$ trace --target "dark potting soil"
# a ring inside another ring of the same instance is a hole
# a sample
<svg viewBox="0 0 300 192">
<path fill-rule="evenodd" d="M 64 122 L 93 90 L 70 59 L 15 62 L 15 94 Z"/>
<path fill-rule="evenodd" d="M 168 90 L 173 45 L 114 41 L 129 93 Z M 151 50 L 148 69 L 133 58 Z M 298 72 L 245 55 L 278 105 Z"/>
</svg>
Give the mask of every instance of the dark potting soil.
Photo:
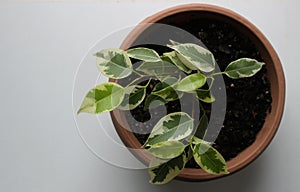
<svg viewBox="0 0 300 192">
<path fill-rule="evenodd" d="M 213 145 L 223 156 L 227 161 L 234 157 L 240 152 L 253 143 L 257 134 L 263 125 L 267 114 L 271 109 L 271 104 L 272 100 L 270 90 L 270 84 L 266 74 L 267 70 L 264 68 L 253 77 L 238 79 L 231 79 L 224 75 L 223 77 L 226 85 L 227 101 L 227 105 L 225 118 L 223 126 L 216 139 Z M 263 61 L 257 49 L 250 39 L 241 34 L 228 24 L 221 23 L 213 20 L 211 21 L 206 20 L 202 21 L 190 21 L 187 25 L 179 27 L 188 31 L 200 39 L 205 45 L 214 55 L 217 63 L 222 72 L 231 61 L 244 57 L 253 58 L 259 61 Z M 129 125 L 142 145 L 146 140 L 150 131 L 158 120 L 167 113 L 180 111 L 182 106 L 177 100 L 152 110 L 144 110 L 144 102 L 135 109 L 127 112 L 128 119 L 133 118 L 135 120 L 129 120 Z M 152 80 L 151 84 L 147 89 L 147 94 L 150 94 L 157 81 Z M 190 161 L 186 167 L 197 167 L 196 162 Z M 159 48 L 155 50 L 160 53 L 169 49 L 167 48 Z M 209 116 L 210 105 L 203 104 Z M 149 48 L 154 48 L 149 46 Z"/>
</svg>

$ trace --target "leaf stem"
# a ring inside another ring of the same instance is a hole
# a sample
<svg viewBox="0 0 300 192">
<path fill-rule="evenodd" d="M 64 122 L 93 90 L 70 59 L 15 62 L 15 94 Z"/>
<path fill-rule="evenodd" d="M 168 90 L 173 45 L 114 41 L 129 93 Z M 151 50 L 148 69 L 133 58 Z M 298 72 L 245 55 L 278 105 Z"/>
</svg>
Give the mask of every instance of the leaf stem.
<svg viewBox="0 0 300 192">
<path fill-rule="evenodd" d="M 211 83 L 210 84 L 209 89 L 210 91 L 212 87 L 215 79 L 213 78 L 215 77 L 207 77 L 211 79 Z"/>
<path fill-rule="evenodd" d="M 134 84 L 138 81 L 147 76 L 139 76 L 141 77 L 136 78 L 128 84 L 125 88 L 126 88 Z"/>
<path fill-rule="evenodd" d="M 199 102 L 200 108 L 203 113 L 206 114 L 206 112 L 201 102 Z"/>
<path fill-rule="evenodd" d="M 218 73 L 214 73 L 209 76 L 210 77 L 211 77 L 218 75 L 222 75 L 226 73 L 224 72 L 216 72 Z"/>
<path fill-rule="evenodd" d="M 152 78 L 151 77 L 153 76 L 149 75 L 142 75 L 141 73 L 141 75 L 130 82 L 125 88 L 126 88 L 134 84 L 140 80 L 147 77 L 150 77 L 146 85 L 144 86 L 147 87 L 149 85 Z"/>
<path fill-rule="evenodd" d="M 141 74 L 135 70 L 132 70 L 132 72 L 141 77 L 143 76 L 145 76 Z"/>
</svg>

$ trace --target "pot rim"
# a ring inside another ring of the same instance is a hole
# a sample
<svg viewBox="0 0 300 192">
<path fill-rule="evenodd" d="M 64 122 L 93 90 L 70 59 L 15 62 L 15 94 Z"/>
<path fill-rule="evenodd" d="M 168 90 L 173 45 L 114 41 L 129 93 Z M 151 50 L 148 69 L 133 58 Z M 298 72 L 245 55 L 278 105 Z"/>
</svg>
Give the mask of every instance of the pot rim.
<svg viewBox="0 0 300 192">
<path fill-rule="evenodd" d="M 284 109 L 285 97 L 285 79 L 281 63 L 277 54 L 271 44 L 258 28 L 242 16 L 228 9 L 214 5 L 204 4 L 186 4 L 165 9 L 143 20 L 138 24 L 144 24 L 155 23 L 166 17 L 185 12 L 197 11 L 210 13 L 220 15 L 226 17 L 242 26 L 246 28 L 247 32 L 252 33 L 257 40 L 258 44 L 260 44 L 259 51 L 263 51 L 270 62 L 271 71 L 269 73 L 269 78 L 272 78 L 274 82 L 271 85 L 271 92 L 273 100 L 272 103 L 272 111 L 268 114 L 264 124 L 257 136 L 255 142 L 241 152 L 234 158 L 227 162 L 228 170 L 231 174 L 245 167 L 255 160 L 268 146 L 278 130 Z M 212 175 L 200 169 L 186 168 L 176 177 L 179 179 L 192 181 L 207 180 L 218 178 L 227 175 Z M 147 26 L 143 25 L 139 25 L 126 37 L 121 46 L 122 49 L 128 49 L 134 41 L 143 31 L 147 29 Z M 115 124 L 117 132 L 126 146 L 135 148 L 140 147 L 140 144 L 136 138 L 132 138 L 132 141 L 127 141 L 125 137 L 130 137 L 134 134 L 123 128 L 123 130 Z M 111 114 L 113 121 L 122 114 L 119 110 L 114 110 Z M 150 157 L 146 154 L 134 154 L 147 162 Z"/>
</svg>

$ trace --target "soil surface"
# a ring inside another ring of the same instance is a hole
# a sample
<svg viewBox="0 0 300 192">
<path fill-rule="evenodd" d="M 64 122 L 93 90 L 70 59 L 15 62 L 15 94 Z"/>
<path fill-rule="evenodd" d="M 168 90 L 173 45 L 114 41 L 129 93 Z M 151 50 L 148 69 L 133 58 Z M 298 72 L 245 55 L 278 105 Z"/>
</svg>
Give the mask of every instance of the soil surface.
<svg viewBox="0 0 300 192">
<path fill-rule="evenodd" d="M 254 76 L 249 78 L 237 79 L 231 79 L 224 75 L 223 77 L 225 82 L 227 95 L 227 105 L 225 118 L 223 126 L 216 139 L 213 145 L 224 157 L 227 161 L 234 157 L 243 150 L 253 143 L 257 134 L 262 127 L 264 123 L 266 116 L 271 109 L 271 104 L 272 100 L 270 90 L 270 84 L 266 75 L 267 71 L 265 67 Z M 180 27 L 190 32 L 202 41 L 209 50 L 213 53 L 222 72 L 231 61 L 244 57 L 253 58 L 259 61 L 263 61 L 259 53 L 251 40 L 237 32 L 234 28 L 226 24 L 215 21 L 204 21 L 191 21 L 188 25 Z M 182 106 L 178 101 L 174 101 L 152 110 L 144 110 L 143 103 L 135 109 L 130 111 L 126 112 L 128 119 L 131 119 L 129 123 L 132 130 L 141 143 L 145 142 L 151 129 L 159 119 L 167 113 L 177 112 L 181 110 Z M 158 81 L 152 81 L 146 90 L 148 95 Z M 197 167 L 196 162 L 190 161 L 187 166 L 190 167 Z M 210 105 L 203 104 L 209 117 Z M 159 52 L 168 51 L 168 48 L 155 48 Z M 147 46 L 152 49 L 153 46 Z"/>
</svg>

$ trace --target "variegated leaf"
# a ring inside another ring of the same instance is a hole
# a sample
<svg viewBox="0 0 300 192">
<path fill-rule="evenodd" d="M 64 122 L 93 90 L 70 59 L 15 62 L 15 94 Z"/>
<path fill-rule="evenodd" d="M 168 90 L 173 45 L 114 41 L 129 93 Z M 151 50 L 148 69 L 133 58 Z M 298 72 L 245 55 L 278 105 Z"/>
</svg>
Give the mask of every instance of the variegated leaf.
<svg viewBox="0 0 300 192">
<path fill-rule="evenodd" d="M 197 91 L 195 90 L 203 86 L 206 82 L 206 77 L 200 73 L 196 73 L 191 75 L 190 75 L 181 80 L 177 85 L 176 83 L 175 89 L 179 91 L 188 92 Z"/>
<path fill-rule="evenodd" d="M 230 63 L 225 70 L 224 73 L 231 78 L 235 79 L 239 78 L 250 77 L 254 75 L 261 69 L 264 64 L 263 62 L 258 62 L 257 60 L 253 59 L 246 58 L 242 58 L 240 59 L 239 59 Z"/>
<path fill-rule="evenodd" d="M 134 48 L 127 50 L 127 54 L 132 58 L 142 60 L 142 61 L 153 62 L 161 61 L 160 57 L 157 52 L 151 49 L 145 48 L 139 47 L 141 48 Z"/>
<path fill-rule="evenodd" d="M 160 97 L 156 95 L 151 94 L 147 96 L 145 101 L 144 108 L 145 109 L 152 109 L 160 106 L 165 104 L 166 103 L 168 102 L 166 101 Z"/>
<path fill-rule="evenodd" d="M 198 142 L 193 149 L 193 153 L 194 159 L 201 168 L 205 171 L 211 174 L 226 174 L 230 173 L 227 170 L 226 162 L 220 153 L 210 145 L 206 142 L 202 141 L 198 138 Z"/>
<path fill-rule="evenodd" d="M 173 45 L 177 45 L 182 44 L 173 40 L 169 39 L 170 43 Z"/>
<path fill-rule="evenodd" d="M 167 102 L 176 100 L 182 96 L 182 93 L 178 93 L 173 87 L 180 80 L 174 77 L 167 77 L 163 79 L 162 78 L 161 82 L 156 85 L 153 90 L 151 94 L 151 95 L 155 95 L 160 97 L 161 98 L 165 101 L 167 101 Z"/>
<path fill-rule="evenodd" d="M 176 55 L 183 64 L 188 68 L 192 70 L 200 70 L 188 60 L 182 55 L 180 53 L 176 52 Z"/>
<path fill-rule="evenodd" d="M 186 157 L 185 153 L 182 153 L 181 155 L 175 158 L 168 160 L 163 160 L 156 158 L 152 159 L 149 165 L 148 171 L 150 176 L 150 183 L 157 184 L 165 184 L 169 182 L 179 174 L 184 168 L 187 160 Z"/>
<path fill-rule="evenodd" d="M 197 96 L 197 98 L 202 101 L 206 103 L 211 103 L 215 101 L 215 97 L 214 97 L 209 89 L 207 90 L 202 89 L 198 89 L 196 90 Z"/>
<path fill-rule="evenodd" d="M 183 95 L 179 93 L 179 96 L 177 95 L 178 93 L 173 90 L 172 85 L 176 83 L 179 80 L 177 79 L 178 78 L 166 76 L 168 77 L 162 78 L 161 82 L 157 83 L 153 89 L 151 94 L 147 96 L 146 100 L 145 101 L 144 109 L 149 109 L 155 108 L 162 105 L 166 104 L 167 102 L 175 100 L 181 97 Z M 164 96 L 163 92 L 168 93 L 170 93 L 170 95 L 168 95 Z M 156 94 L 154 93 L 159 92 Z M 161 94 L 162 96 L 162 97 L 160 96 Z"/>
<path fill-rule="evenodd" d="M 160 82 L 156 84 L 152 91 L 155 92 L 163 89 L 176 84 L 180 79 L 175 77 L 169 76 L 162 78 Z"/>
<path fill-rule="evenodd" d="M 79 110 L 78 109 L 78 113 L 83 112 L 96 114 L 105 112 L 110 111 L 114 109 L 120 105 L 123 99 L 125 94 L 124 92 L 124 88 L 116 83 L 108 82 L 109 83 L 104 83 L 97 86 L 89 91 L 85 97 Z"/>
<path fill-rule="evenodd" d="M 169 114 L 159 120 L 157 124 L 154 127 L 148 138 L 148 139 L 145 144 L 147 146 L 151 146 L 157 143 L 174 140 L 179 141 L 187 138 L 192 134 L 194 126 L 193 119 L 187 114 L 183 112 L 175 112 L 170 114 Z"/>
<path fill-rule="evenodd" d="M 178 99 L 179 97 L 178 93 L 176 91 L 172 86 L 169 86 L 161 90 L 151 93 L 152 94 L 158 96 L 168 102 L 169 101 L 173 101 Z M 182 95 L 181 93 L 180 95 Z"/>
<path fill-rule="evenodd" d="M 185 65 L 178 57 L 179 56 L 177 56 L 175 51 L 171 51 L 173 52 L 164 53 L 163 56 L 167 57 L 169 60 L 181 70 L 186 73 L 188 73 L 188 74 L 192 72 L 192 70 L 186 66 Z"/>
<path fill-rule="evenodd" d="M 169 57 L 165 56 L 165 54 L 164 54 L 160 56 L 161 60 L 166 62 L 174 64 L 170 59 Z"/>
<path fill-rule="evenodd" d="M 194 135 L 192 138 L 192 143 L 196 145 L 197 144 L 206 143 L 208 145 L 212 145 L 213 143 L 205 141 L 205 140 L 199 138 Z"/>
<path fill-rule="evenodd" d="M 123 50 L 117 49 L 105 49 L 100 51 L 95 54 L 98 68 L 102 73 L 104 75 L 110 78 L 119 79 L 129 76 L 132 72 L 132 64 L 127 54 Z"/>
<path fill-rule="evenodd" d="M 165 141 L 152 145 L 147 151 L 153 155 L 153 156 L 164 159 L 169 159 L 174 158 L 178 156 L 184 151 L 185 147 L 185 146 L 182 142 L 174 140 L 170 140 L 172 141 Z"/>
<path fill-rule="evenodd" d="M 141 104 L 144 99 L 146 95 L 146 86 L 142 86 L 134 85 L 132 86 L 130 86 L 125 89 L 125 96 L 122 102 L 118 108 L 122 110 L 131 110 L 135 108 L 139 105 Z"/>
<path fill-rule="evenodd" d="M 148 75 L 159 76 L 163 76 L 172 75 L 179 72 L 179 70 L 177 67 L 170 63 L 165 61 L 160 61 L 158 62 L 143 62 L 136 70 L 144 73 Z"/>
<path fill-rule="evenodd" d="M 186 66 L 193 70 L 198 69 L 204 72 L 210 72 L 214 70 L 215 68 L 215 60 L 213 54 L 208 50 L 198 45 L 190 43 L 184 43 L 186 44 L 172 45 L 168 45 L 169 47 L 173 49 L 178 53 L 180 57 L 179 58 Z"/>
</svg>

